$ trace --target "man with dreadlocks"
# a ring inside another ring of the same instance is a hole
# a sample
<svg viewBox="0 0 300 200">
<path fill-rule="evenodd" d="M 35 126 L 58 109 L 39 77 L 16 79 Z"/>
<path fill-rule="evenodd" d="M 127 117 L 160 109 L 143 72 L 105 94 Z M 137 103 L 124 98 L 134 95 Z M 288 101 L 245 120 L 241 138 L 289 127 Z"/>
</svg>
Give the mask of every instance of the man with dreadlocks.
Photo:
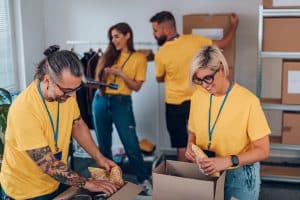
<svg viewBox="0 0 300 200">
<path fill-rule="evenodd" d="M 188 127 L 189 132 L 188 145 L 186 153 L 186 157 L 190 160 L 197 163 L 201 171 L 207 175 L 226 170 L 224 200 L 237 199 L 257 200 L 259 196 L 260 183 L 259 162 L 265 159 L 269 156 L 269 135 L 271 132 L 267 122 L 258 98 L 251 92 L 237 83 L 230 81 L 228 64 L 220 50 L 217 46 L 211 45 L 200 50 L 195 56 L 192 63 L 190 81 L 194 84 L 201 86 L 193 94 L 191 100 L 191 106 Z M 206 152 L 214 153 L 216 157 L 206 158 L 198 158 L 193 152 L 191 147 L 195 144 Z"/>
<path fill-rule="evenodd" d="M 161 11 L 153 16 L 150 20 L 153 30 L 153 35 L 157 41 L 158 45 L 162 46 L 155 55 L 156 73 L 156 78 L 158 82 L 165 82 L 166 121 L 167 127 L 170 136 L 172 148 L 177 148 L 177 154 L 178 160 L 185 161 L 185 154 L 188 135 L 187 126 L 190 104 L 190 98 L 195 88 L 191 88 L 189 82 L 189 70 L 192 59 L 197 50 L 207 45 L 215 44 L 221 48 L 226 47 L 231 41 L 236 31 L 238 24 L 238 16 L 232 13 L 231 20 L 231 28 L 227 33 L 222 40 L 213 40 L 197 35 L 178 35 L 176 28 L 176 24 L 174 16 L 169 11 Z"/>
</svg>

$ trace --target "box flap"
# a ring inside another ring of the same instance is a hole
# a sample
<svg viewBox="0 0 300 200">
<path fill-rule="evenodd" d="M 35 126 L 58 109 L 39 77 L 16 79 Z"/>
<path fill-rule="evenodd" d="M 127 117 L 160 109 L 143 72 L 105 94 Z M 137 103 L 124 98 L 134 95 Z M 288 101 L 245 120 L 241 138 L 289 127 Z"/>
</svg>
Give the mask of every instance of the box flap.
<svg viewBox="0 0 300 200">
<path fill-rule="evenodd" d="M 166 174 L 169 175 L 183 177 L 197 179 L 212 181 L 216 181 L 217 179 L 218 178 L 214 177 L 207 176 L 200 171 L 198 167 L 195 163 L 191 163 L 176 161 L 171 160 L 167 160 L 166 163 Z"/>
<path fill-rule="evenodd" d="M 215 193 L 215 200 L 223 200 L 224 198 L 224 188 L 226 173 L 226 171 L 224 171 L 218 179 L 216 184 Z"/>
<path fill-rule="evenodd" d="M 166 166 L 165 168 L 166 163 L 164 162 L 160 163 L 153 171 L 153 173 L 155 173 L 164 174 L 165 172 Z"/>
<path fill-rule="evenodd" d="M 127 182 L 123 187 L 109 198 L 107 199 L 110 200 L 118 200 L 122 199 L 123 200 L 134 200 L 138 194 L 142 191 L 142 187 L 138 185 L 134 184 L 130 182 Z"/>
<path fill-rule="evenodd" d="M 169 200 L 194 199 L 213 200 L 223 200 L 224 196 L 224 188 L 225 172 L 219 178 L 213 177 L 209 177 L 201 173 L 198 167 L 195 163 L 182 162 L 178 161 L 168 160 L 159 165 L 158 168 L 153 171 L 153 200 L 162 200 L 160 199 Z M 165 174 L 161 172 L 166 172 Z M 218 184 L 218 186 L 215 185 Z"/>
<path fill-rule="evenodd" d="M 153 173 L 153 200 L 176 200 L 189 199 L 193 199 L 214 200 L 214 181 L 204 181 L 182 177 L 180 177 Z"/>
</svg>

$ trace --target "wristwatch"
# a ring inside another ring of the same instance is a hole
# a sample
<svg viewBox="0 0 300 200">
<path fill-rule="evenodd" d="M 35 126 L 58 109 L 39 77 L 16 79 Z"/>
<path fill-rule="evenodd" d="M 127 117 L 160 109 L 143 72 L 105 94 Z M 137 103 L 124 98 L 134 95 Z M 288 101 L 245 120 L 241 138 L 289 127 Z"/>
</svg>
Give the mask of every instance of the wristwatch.
<svg viewBox="0 0 300 200">
<path fill-rule="evenodd" d="M 232 167 L 237 167 L 239 164 L 239 159 L 237 155 L 231 155 Z"/>
</svg>

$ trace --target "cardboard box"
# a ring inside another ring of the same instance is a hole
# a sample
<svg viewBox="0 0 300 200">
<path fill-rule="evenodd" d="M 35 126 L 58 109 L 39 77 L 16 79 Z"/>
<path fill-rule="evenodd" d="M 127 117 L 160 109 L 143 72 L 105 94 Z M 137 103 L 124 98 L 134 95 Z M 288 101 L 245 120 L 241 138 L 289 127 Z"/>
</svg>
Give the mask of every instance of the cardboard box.
<svg viewBox="0 0 300 200">
<path fill-rule="evenodd" d="M 129 182 L 127 182 L 124 186 L 111 196 L 112 197 L 107 198 L 107 200 L 132 200 L 136 199 L 137 195 L 142 191 L 142 187 Z M 54 198 L 54 200 L 67 200 L 71 199 L 78 194 L 87 194 L 87 191 L 74 187 L 70 187 L 70 188 L 61 194 Z"/>
<path fill-rule="evenodd" d="M 263 0 L 263 7 L 266 8 L 270 9 L 274 8 L 279 9 L 299 9 L 300 7 L 300 1 L 298 0 L 288 0 L 290 1 L 284 0 Z"/>
<path fill-rule="evenodd" d="M 300 50 L 300 42 L 299 38 L 300 32 L 300 17 L 287 17 L 289 18 L 281 17 L 264 17 L 263 20 L 263 48 L 262 46 L 263 51 L 280 51 L 295 52 L 299 52 Z"/>
<path fill-rule="evenodd" d="M 283 60 L 282 69 L 282 103 L 285 104 L 300 104 L 300 60 Z"/>
<path fill-rule="evenodd" d="M 284 112 L 283 115 L 282 138 L 282 142 L 283 144 L 287 144 L 300 145 L 300 114 L 298 113 L 294 113 Z"/>
<path fill-rule="evenodd" d="M 226 173 L 222 173 L 220 177 L 209 177 L 201 173 L 197 165 L 193 163 L 166 160 L 166 161 L 162 163 L 154 170 L 152 174 L 153 178 L 153 200 L 175 200 L 190 199 L 213 200 L 224 200 L 224 185 L 225 177 Z"/>
<path fill-rule="evenodd" d="M 196 14 L 184 15 L 183 18 L 183 34 L 189 34 L 194 33 L 194 34 L 198 32 L 209 31 L 213 32 L 213 35 L 219 36 L 219 34 L 223 35 L 223 36 L 229 31 L 231 26 L 230 21 L 230 15 L 232 14 L 227 13 L 225 14 L 212 14 L 214 15 L 206 14 Z M 232 79 L 234 76 L 235 54 L 235 38 L 233 38 L 232 42 L 224 49 L 223 53 L 228 63 L 230 69 L 231 77 Z M 212 38 L 214 39 L 220 39 L 222 38 Z M 210 36 L 204 35 L 205 36 L 211 38 Z"/>
</svg>

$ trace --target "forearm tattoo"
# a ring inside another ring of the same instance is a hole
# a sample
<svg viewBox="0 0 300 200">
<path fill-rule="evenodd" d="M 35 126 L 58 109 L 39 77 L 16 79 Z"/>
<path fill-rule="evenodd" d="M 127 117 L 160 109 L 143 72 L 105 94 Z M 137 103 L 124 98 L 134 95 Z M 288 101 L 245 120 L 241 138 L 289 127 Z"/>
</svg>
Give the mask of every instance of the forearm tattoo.
<svg viewBox="0 0 300 200">
<path fill-rule="evenodd" d="M 45 147 L 44 147 L 27 151 L 28 154 L 39 167 L 46 173 L 61 183 L 73 186 L 79 187 L 83 187 L 86 183 L 86 179 L 70 169 L 68 167 L 65 163 L 56 159 L 55 158 L 49 146 Z"/>
</svg>

